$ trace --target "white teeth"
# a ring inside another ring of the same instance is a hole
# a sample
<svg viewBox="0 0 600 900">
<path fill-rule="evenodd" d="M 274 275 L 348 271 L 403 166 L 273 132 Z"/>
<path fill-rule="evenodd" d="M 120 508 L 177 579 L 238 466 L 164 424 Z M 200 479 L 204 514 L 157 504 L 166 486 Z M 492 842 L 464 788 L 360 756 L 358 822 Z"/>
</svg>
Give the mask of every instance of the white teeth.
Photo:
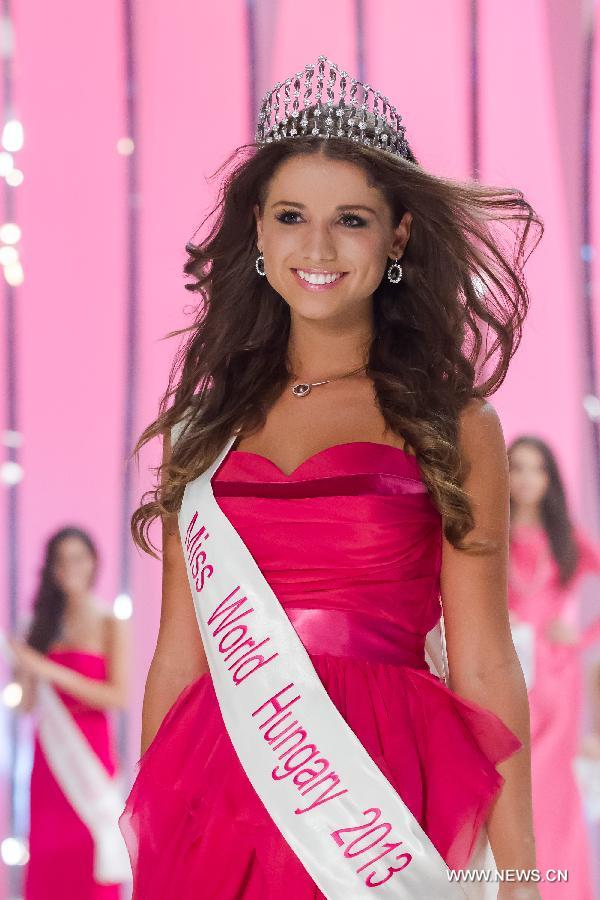
<svg viewBox="0 0 600 900">
<path fill-rule="evenodd" d="M 339 279 L 343 273 L 321 274 L 303 272 L 303 270 L 296 270 L 298 274 L 301 278 L 309 283 L 318 285 L 319 284 L 331 283 Z"/>
</svg>

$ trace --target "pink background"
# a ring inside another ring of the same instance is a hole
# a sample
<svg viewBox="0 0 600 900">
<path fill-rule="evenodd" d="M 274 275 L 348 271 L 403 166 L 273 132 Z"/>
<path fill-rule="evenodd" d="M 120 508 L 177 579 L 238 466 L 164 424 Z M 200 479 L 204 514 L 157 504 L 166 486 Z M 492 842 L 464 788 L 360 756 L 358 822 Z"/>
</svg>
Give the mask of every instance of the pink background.
<svg viewBox="0 0 600 900">
<path fill-rule="evenodd" d="M 117 153 L 117 141 L 127 134 L 123 5 L 115 0 L 92 4 L 63 0 L 46 3 L 24 0 L 14 5 L 13 114 L 23 122 L 26 142 L 17 159 L 26 179 L 14 192 L 14 219 L 24 232 L 19 247 L 25 271 L 25 283 L 15 289 L 18 429 L 24 437 L 19 457 L 25 476 L 16 489 L 0 484 L 0 548 L 8 545 L 8 491 L 18 491 L 18 616 L 28 615 L 45 541 L 53 530 L 73 521 L 90 530 L 99 543 L 103 562 L 98 592 L 109 604 L 124 587 L 121 578 L 127 319 L 127 204 L 137 210 L 137 377 L 134 400 L 135 436 L 154 416 L 177 342 L 161 340 L 168 331 L 185 325 L 184 247 L 210 207 L 218 185 L 207 180 L 234 147 L 253 137 L 256 107 L 265 89 L 323 53 L 357 75 L 360 53 L 366 79 L 387 94 L 402 113 L 409 137 L 422 164 L 436 173 L 464 177 L 471 175 L 469 0 L 363 0 L 307 0 L 199 2 L 145 0 L 134 4 L 135 89 L 137 140 L 135 158 Z M 580 244 L 582 207 L 581 164 L 584 33 L 591 5 L 577 0 L 481 0 L 479 5 L 480 179 L 521 188 L 545 221 L 546 235 L 527 267 L 532 305 L 522 344 L 505 384 L 492 400 L 501 415 L 507 441 L 526 429 L 551 441 L 564 472 L 575 516 L 598 535 L 589 423 L 583 407 L 584 373 Z M 135 635 L 129 761 L 138 758 L 141 694 L 158 627 L 161 565 L 129 546 Z M 148 466 L 158 463 L 158 446 L 142 454 L 140 473 L 133 470 L 133 503 L 149 485 Z M 600 200 L 595 152 L 592 195 L 593 225 Z M 136 165 L 138 195 L 128 197 L 127 170 Z M 0 328 L 0 373 L 6 373 L 4 322 Z M 250 24 L 254 23 L 254 109 L 252 101 Z M 0 552 L 0 585 L 8 584 L 7 555 Z M 594 112 L 593 150 L 598 146 L 600 116 Z M 0 411 L 6 423 L 6 390 L 2 391 Z M 357 31 L 356 7 L 362 7 L 362 32 Z"/>
</svg>

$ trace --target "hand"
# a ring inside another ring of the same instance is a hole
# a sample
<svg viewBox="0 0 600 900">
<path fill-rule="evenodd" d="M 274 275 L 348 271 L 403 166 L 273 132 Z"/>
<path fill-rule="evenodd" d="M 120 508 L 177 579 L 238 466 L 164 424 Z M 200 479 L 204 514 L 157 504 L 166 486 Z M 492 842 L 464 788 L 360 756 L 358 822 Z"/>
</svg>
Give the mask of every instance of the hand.
<svg viewBox="0 0 600 900">
<path fill-rule="evenodd" d="M 576 645 L 579 641 L 579 631 L 569 623 L 560 619 L 552 619 L 546 627 L 545 635 L 548 640 L 567 645 Z"/>
<path fill-rule="evenodd" d="M 36 650 L 24 642 L 13 638 L 7 638 L 10 646 L 16 658 L 16 665 L 22 670 L 29 674 L 41 677 L 46 677 L 48 673 L 48 661 L 45 655 Z"/>
</svg>

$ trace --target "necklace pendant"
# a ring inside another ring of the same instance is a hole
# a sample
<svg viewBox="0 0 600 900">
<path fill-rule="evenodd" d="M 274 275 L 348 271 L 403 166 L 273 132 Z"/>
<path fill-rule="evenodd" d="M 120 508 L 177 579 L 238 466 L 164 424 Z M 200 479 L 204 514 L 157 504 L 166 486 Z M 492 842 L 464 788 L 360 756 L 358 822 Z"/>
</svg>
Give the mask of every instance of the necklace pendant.
<svg viewBox="0 0 600 900">
<path fill-rule="evenodd" d="M 302 397 L 306 396 L 310 393 L 311 389 L 311 385 L 307 383 L 297 383 L 291 389 L 294 396 L 298 397 Z"/>
</svg>

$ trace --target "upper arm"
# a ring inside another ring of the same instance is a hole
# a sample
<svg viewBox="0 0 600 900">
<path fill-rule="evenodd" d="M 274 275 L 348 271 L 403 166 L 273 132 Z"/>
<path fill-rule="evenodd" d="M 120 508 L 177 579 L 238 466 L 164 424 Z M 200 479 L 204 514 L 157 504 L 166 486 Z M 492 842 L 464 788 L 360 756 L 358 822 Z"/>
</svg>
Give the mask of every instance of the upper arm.
<svg viewBox="0 0 600 900">
<path fill-rule="evenodd" d="M 160 663 L 174 672 L 182 673 L 183 678 L 193 680 L 207 671 L 208 666 L 196 617 L 179 530 L 177 515 L 163 516 L 162 527 L 162 596 L 160 624 L 155 654 Z M 170 457 L 171 449 L 170 435 L 166 432 L 163 436 L 163 462 L 167 462 Z"/>
<path fill-rule="evenodd" d="M 579 550 L 579 558 L 578 567 L 585 571 L 600 573 L 600 546 L 581 527 L 576 526 L 574 529 L 576 542 Z"/>
<path fill-rule="evenodd" d="M 507 453 L 500 420 L 494 408 L 488 401 L 472 400 L 462 413 L 459 428 L 460 450 L 469 468 L 463 485 L 471 501 L 475 525 L 465 538 L 467 542 L 481 539 L 491 542 L 493 548 L 484 554 L 477 555 L 456 549 L 444 536 L 441 575 L 441 590 L 449 669 L 453 685 L 459 685 L 513 661 L 515 652 L 510 631 L 507 603 L 508 550 L 509 542 L 509 478 Z"/>
<path fill-rule="evenodd" d="M 121 697 L 121 705 L 124 709 L 127 705 L 128 687 L 128 661 L 130 656 L 129 645 L 129 622 L 118 618 L 110 612 L 106 619 L 106 650 L 108 679 L 112 685 L 118 689 Z"/>
<path fill-rule="evenodd" d="M 29 713 L 34 709 L 37 696 L 37 678 L 31 674 L 23 670 L 17 670 L 15 674 L 15 679 L 20 684 L 22 692 L 21 699 L 18 706 L 16 708 L 18 713 Z"/>
</svg>

